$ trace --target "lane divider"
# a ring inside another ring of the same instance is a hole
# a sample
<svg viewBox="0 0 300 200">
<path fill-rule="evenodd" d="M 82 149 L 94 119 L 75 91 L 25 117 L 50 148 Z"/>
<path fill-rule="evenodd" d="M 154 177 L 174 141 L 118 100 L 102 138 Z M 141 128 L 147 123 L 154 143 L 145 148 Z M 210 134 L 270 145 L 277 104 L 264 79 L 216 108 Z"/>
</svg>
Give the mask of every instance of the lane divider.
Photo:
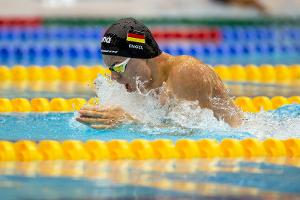
<svg viewBox="0 0 300 200">
<path fill-rule="evenodd" d="M 80 66 L 74 67 L 67 65 L 59 67 L 55 66 L 43 66 L 45 67 L 37 66 L 28 66 L 28 67 L 17 65 L 10 68 L 6 66 L 0 66 L 0 81 L 13 81 L 17 82 L 22 81 L 59 81 L 57 80 L 65 81 L 69 81 L 86 82 L 95 80 L 99 74 L 106 76 L 110 75 L 110 71 L 102 66 Z"/>
<path fill-rule="evenodd" d="M 17 27 L 21 28 L 28 27 L 32 27 L 34 28 L 39 27 L 43 25 L 43 18 L 37 17 L 25 17 L 27 18 L 21 17 L 0 17 L 0 27 Z"/>
<path fill-rule="evenodd" d="M 253 98 L 242 96 L 234 99 L 234 103 L 239 107 L 240 107 L 243 112 L 258 112 L 262 110 L 267 111 L 274 110 L 282 106 L 290 104 L 300 104 L 300 96 L 292 96 L 287 98 L 282 96 L 275 96 L 271 98 L 264 96 L 258 96 Z"/>
<path fill-rule="evenodd" d="M 85 142 L 77 140 L 67 140 L 63 141 L 47 140 L 36 142 L 28 140 L 21 140 L 16 142 L 4 141 L 0 141 L 0 161 L 26 161 L 49 160 L 109 160 L 132 159 L 138 160 L 157 159 L 182 159 L 205 158 L 236 158 L 281 157 L 300 157 L 300 138 L 290 138 L 285 140 L 281 140 L 273 138 L 269 138 L 263 141 L 253 138 L 249 138 L 244 140 L 230 139 L 223 139 L 220 143 L 213 139 L 203 139 L 199 140 L 183 139 L 177 140 L 174 144 L 171 140 L 165 139 L 159 139 L 152 141 L 137 139 L 130 142 L 125 140 L 113 140 L 105 142 L 100 140 L 89 140 Z"/>
<path fill-rule="evenodd" d="M 88 104 L 95 105 L 99 103 L 99 99 L 95 98 L 92 98 L 88 100 L 81 98 L 73 98 L 69 99 L 59 98 L 54 98 L 49 100 L 46 98 L 32 98 L 34 99 L 18 98 L 10 99 L 4 98 L 0 98 L 0 113 L 3 112 L 71 112 L 77 110 L 78 110 L 84 105 L 88 103 Z"/>
<path fill-rule="evenodd" d="M 11 99 L 5 98 L 0 98 L 0 113 L 9 112 L 70 112 L 78 110 L 85 104 L 96 105 L 100 103 L 100 98 L 92 98 L 88 99 L 80 98 L 73 98 L 69 99 L 61 98 L 54 98 L 50 99 L 44 98 L 32 98 L 34 99 L 18 98 Z M 264 96 L 259 96 L 252 98 L 244 96 L 234 98 L 234 103 L 239 107 L 245 112 L 258 112 L 262 110 L 266 111 L 273 110 L 285 105 L 292 104 L 300 104 L 300 96 L 292 96 L 287 98 L 282 96 L 275 96 L 271 98 Z"/>
<path fill-rule="evenodd" d="M 229 66 L 223 65 L 217 65 L 213 68 L 223 81 L 228 81 L 251 82 L 255 83 L 278 84 L 291 84 L 295 82 L 300 81 L 300 65 L 278 65 L 274 66 L 265 64 L 260 66 L 254 65 L 248 65 L 244 66 L 240 65 L 233 65 Z"/>
<path fill-rule="evenodd" d="M 0 81 L 52 81 L 56 80 L 85 82 L 93 80 L 100 74 L 106 76 L 110 76 L 110 71 L 102 66 L 80 66 L 74 67 L 66 65 L 61 67 L 53 66 L 27 66 L 15 65 L 10 68 L 6 66 L 0 66 Z M 244 66 L 240 65 L 219 65 L 213 66 L 213 68 L 223 81 L 248 82 L 256 83 L 275 84 L 287 84 L 300 83 L 300 65 L 298 64 L 287 66 L 289 65 L 278 65 L 274 66 L 265 64 L 260 66 L 254 65 L 248 65 Z"/>
</svg>

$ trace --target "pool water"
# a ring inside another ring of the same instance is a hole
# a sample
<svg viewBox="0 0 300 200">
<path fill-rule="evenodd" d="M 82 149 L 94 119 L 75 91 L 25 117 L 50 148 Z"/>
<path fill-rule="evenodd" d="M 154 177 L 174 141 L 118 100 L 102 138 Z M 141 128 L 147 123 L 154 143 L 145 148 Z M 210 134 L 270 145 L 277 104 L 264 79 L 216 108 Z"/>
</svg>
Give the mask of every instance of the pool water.
<svg viewBox="0 0 300 200">
<path fill-rule="evenodd" d="M 102 161 L 51 161 L 29 162 L 0 162 L 0 193 L 8 199 L 130 199 L 134 198 L 143 199 L 238 199 L 297 199 L 300 194 L 300 158 L 259 158 L 257 159 L 210 159 L 166 160 L 148 160 L 144 161 L 132 160 Z M 167 127 L 152 129 L 144 125 L 128 124 L 113 129 L 101 130 L 92 129 L 75 121 L 76 113 L 12 113 L 0 115 L 0 122 L 1 126 L 0 133 L 3 140 L 14 141 L 24 139 L 39 141 L 45 139 L 61 140 L 74 139 L 85 141 L 91 139 L 96 139 L 107 141 L 114 139 L 123 139 L 129 141 L 139 138 L 149 140 L 164 138 L 175 141 L 182 138 L 196 139 L 207 138 L 212 138 L 220 141 L 225 138 L 241 139 L 259 136 L 237 130 L 208 130 L 196 129 L 183 131 L 179 128 Z M 293 118 L 298 118 L 300 105 L 288 105 L 271 112 L 274 118 L 282 120 L 290 113 Z M 291 137 L 291 135 L 274 135 L 278 137 Z"/>
<path fill-rule="evenodd" d="M 143 199 L 229 199 L 297 199 L 300 192 L 300 188 L 299 184 L 300 178 L 299 159 L 294 160 L 284 159 L 257 160 L 255 161 L 222 159 L 216 160 L 194 159 L 196 160 L 127 161 L 126 160 L 93 162 L 83 161 L 51 161 L 16 163 L 0 163 L 1 174 L 0 179 L 0 193 L 8 199 L 130 199 L 134 198 Z"/>
<path fill-rule="evenodd" d="M 177 124 L 170 125 L 166 124 L 160 127 L 155 127 L 151 124 L 137 124 L 133 123 L 121 125 L 111 129 L 97 130 L 91 128 L 76 121 L 77 113 L 21 113 L 0 114 L 0 121 L 1 127 L 0 132 L 2 140 L 10 140 L 14 141 L 24 139 L 37 141 L 45 139 L 61 140 L 72 139 L 82 140 L 95 139 L 106 141 L 114 139 L 122 139 L 130 141 L 137 138 L 151 140 L 163 138 L 170 139 L 174 141 L 181 138 L 195 139 L 212 138 L 220 141 L 226 138 L 244 139 L 251 137 L 262 139 L 272 136 L 278 138 L 298 137 L 299 133 L 300 107 L 298 104 L 291 104 L 286 106 L 281 107 L 274 111 L 267 112 L 263 112 L 252 115 L 246 120 L 241 128 L 231 128 L 227 125 L 222 127 L 223 123 L 215 124 L 217 127 L 213 127 L 213 122 L 209 122 L 210 118 L 206 119 L 201 119 L 205 122 L 198 122 L 199 124 L 204 123 L 208 123 L 204 128 L 200 126 L 191 128 L 180 126 Z M 261 126 L 264 126 L 264 134 L 260 134 Z M 269 122 L 259 122 L 268 118 Z"/>
<path fill-rule="evenodd" d="M 90 128 L 75 121 L 75 113 L 57 113 L 37 114 L 29 113 L 27 114 L 18 114 L 0 115 L 0 122 L 3 126 L 1 128 L 0 133 L 3 140 L 13 140 L 28 139 L 37 141 L 44 139 L 62 140 L 71 139 L 85 140 L 92 139 L 98 139 L 106 141 L 117 139 L 131 140 L 139 138 L 150 140 L 161 138 L 167 138 L 175 141 L 180 138 L 200 139 L 201 138 L 214 138 L 220 140 L 228 137 L 241 139 L 251 137 L 251 134 L 246 133 L 222 130 L 219 132 L 214 132 L 206 130 L 197 129 L 191 130 L 172 127 L 156 128 L 152 128 L 142 125 L 135 125 L 129 124 L 120 126 L 114 129 L 98 130 Z"/>
<path fill-rule="evenodd" d="M 134 198 L 143 199 L 237 199 L 267 199 L 298 198 L 300 191 L 299 183 L 300 159 L 296 158 L 271 158 L 250 160 L 234 159 L 218 159 L 206 160 L 202 159 L 180 160 L 153 160 L 141 161 L 129 160 L 107 161 L 55 161 L 0 163 L 0 192 L 8 199 L 109 199 L 130 199 Z M 119 105 L 141 118 L 141 123 L 123 124 L 112 129 L 96 130 L 79 123 L 75 119 L 78 113 L 69 112 L 63 113 L 14 113 L 0 114 L 0 134 L 2 140 L 16 141 L 24 139 L 36 141 L 48 139 L 61 141 L 69 139 L 84 141 L 95 139 L 106 141 L 121 139 L 128 141 L 138 139 L 153 140 L 163 138 L 175 141 L 183 138 L 196 140 L 206 138 L 221 140 L 227 138 L 241 139 L 252 138 L 264 139 L 270 137 L 283 139 L 300 136 L 300 106 L 291 104 L 269 112 L 262 111 L 254 114 L 245 114 L 246 120 L 243 126 L 235 129 L 222 122 L 215 119 L 209 110 L 201 109 L 192 103 L 182 102 L 175 107 L 174 111 L 169 112 L 167 122 L 161 115 L 161 110 L 151 95 L 139 97 L 135 94 L 129 94 L 119 85 L 100 80 L 97 82 L 101 85 L 96 91 L 102 103 L 107 103 Z"/>
</svg>

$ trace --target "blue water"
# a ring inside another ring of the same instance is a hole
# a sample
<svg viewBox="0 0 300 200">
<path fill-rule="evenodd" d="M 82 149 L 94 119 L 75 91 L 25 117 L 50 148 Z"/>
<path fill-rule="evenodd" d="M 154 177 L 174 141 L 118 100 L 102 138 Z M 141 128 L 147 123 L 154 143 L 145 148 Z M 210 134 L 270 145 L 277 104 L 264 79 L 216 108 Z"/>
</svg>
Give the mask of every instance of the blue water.
<svg viewBox="0 0 300 200">
<path fill-rule="evenodd" d="M 205 138 L 213 138 L 220 141 L 225 138 L 231 138 L 242 139 L 256 136 L 249 133 L 232 129 L 230 130 L 213 130 L 191 129 L 179 127 L 150 127 L 140 124 L 128 124 L 122 125 L 113 129 L 99 130 L 93 129 L 80 123 L 75 121 L 76 113 L 11 113 L 9 114 L 0 114 L 0 123 L 1 127 L 0 131 L 1 139 L 6 140 L 14 140 L 27 139 L 34 140 L 53 139 L 57 140 L 76 139 L 84 141 L 90 139 L 98 139 L 106 141 L 116 139 L 132 140 L 138 138 L 150 140 L 161 138 L 165 138 L 175 140 L 182 138 L 198 139 Z M 273 113 L 274 120 L 282 120 L 288 118 L 300 117 L 300 104 L 290 104 L 271 112 Z"/>
<path fill-rule="evenodd" d="M 137 162 L 139 161 L 110 161 L 94 162 L 82 161 L 78 162 L 68 161 L 46 162 L 37 163 L 33 162 L 17 163 L 0 163 L 0 195 L 6 199 L 131 199 L 243 199 L 265 199 L 271 196 L 280 199 L 298 198 L 300 194 L 300 159 L 281 158 L 277 159 L 261 159 L 249 161 L 236 159 L 232 160 L 215 159 L 211 160 L 168 160 Z M 37 141 L 45 139 L 53 139 L 57 140 L 74 139 L 85 141 L 91 139 L 98 139 L 106 141 L 114 139 L 123 139 L 128 141 L 139 138 L 150 140 L 165 138 L 175 141 L 181 138 L 199 139 L 204 138 L 210 138 L 220 140 L 227 138 L 243 139 L 256 136 L 249 133 L 236 130 L 212 130 L 188 129 L 169 127 L 152 128 L 139 124 L 129 124 L 108 130 L 95 130 L 79 123 L 74 120 L 76 113 L 11 113 L 7 114 L 0 114 L 0 139 L 14 141 L 24 139 L 28 139 Z M 300 117 L 300 105 L 295 105 L 284 106 L 272 112 L 274 120 L 282 120 L 288 117 Z M 55 175 L 48 175 L 42 172 L 48 170 Z"/>
<path fill-rule="evenodd" d="M 279 108 L 274 111 L 272 111 L 275 115 L 278 118 L 282 118 L 291 117 L 289 118 L 299 117 L 300 115 L 300 104 L 288 104 L 290 105 L 283 106 Z"/>
<path fill-rule="evenodd" d="M 213 132 L 204 130 L 192 129 L 177 129 L 175 132 L 173 129 L 163 128 L 158 128 L 151 130 L 142 126 L 144 125 L 124 125 L 114 129 L 101 130 L 97 130 L 90 128 L 75 121 L 75 113 L 57 113 L 37 114 L 31 113 L 29 114 L 7 114 L 9 115 L 1 114 L 0 117 L 0 121 L 1 127 L 0 131 L 1 139 L 10 140 L 30 139 L 32 140 L 53 139 L 57 140 L 74 139 L 82 140 L 84 141 L 90 139 L 98 139 L 106 141 L 108 140 L 117 139 L 131 140 L 139 138 L 150 140 L 161 138 L 165 138 L 175 140 L 182 138 L 198 139 L 203 138 L 213 138 L 219 140 L 226 138 L 234 138 L 241 139 L 251 137 L 251 134 L 247 133 L 228 131 Z"/>
<path fill-rule="evenodd" d="M 293 198 L 297 199 L 300 194 L 300 158 L 268 158 L 266 159 L 247 160 L 237 159 L 217 159 L 207 160 L 203 159 L 143 161 L 68 161 L 50 161 L 15 163 L 0 163 L 0 194 L 7 199 L 134 199 L 255 199 L 265 199 L 269 197 L 284 198 L 288 199 Z M 167 128 L 154 129 L 153 132 L 144 129 L 143 125 L 125 125 L 109 130 L 95 130 L 76 122 L 74 118 L 76 114 L 72 113 L 63 113 L 27 114 L 14 113 L 0 115 L 0 131 L 1 139 L 10 140 L 30 139 L 32 140 L 53 139 L 59 140 L 72 139 L 82 140 L 95 139 L 107 140 L 116 139 L 132 140 L 138 138 L 150 140 L 160 138 L 167 138 L 173 140 L 184 138 L 198 139 L 203 138 L 213 138 L 219 140 L 226 138 L 235 138 L 240 139 L 251 137 L 251 133 L 227 131 L 220 132 L 203 130 L 179 130 L 176 134 Z M 288 116 L 300 117 L 300 105 L 288 105 L 272 111 L 274 118 L 282 119 Z"/>
</svg>

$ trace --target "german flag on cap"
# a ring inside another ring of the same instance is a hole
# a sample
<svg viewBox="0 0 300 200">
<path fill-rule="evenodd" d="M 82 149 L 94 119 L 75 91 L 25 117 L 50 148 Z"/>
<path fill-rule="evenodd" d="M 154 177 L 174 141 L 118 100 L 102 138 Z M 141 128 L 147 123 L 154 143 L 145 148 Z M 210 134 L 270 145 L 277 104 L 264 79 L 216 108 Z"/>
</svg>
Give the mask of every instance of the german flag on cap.
<svg viewBox="0 0 300 200">
<path fill-rule="evenodd" d="M 129 31 L 127 34 L 127 38 L 126 40 L 130 42 L 143 43 L 145 43 L 145 35 L 143 33 L 136 31 Z"/>
</svg>

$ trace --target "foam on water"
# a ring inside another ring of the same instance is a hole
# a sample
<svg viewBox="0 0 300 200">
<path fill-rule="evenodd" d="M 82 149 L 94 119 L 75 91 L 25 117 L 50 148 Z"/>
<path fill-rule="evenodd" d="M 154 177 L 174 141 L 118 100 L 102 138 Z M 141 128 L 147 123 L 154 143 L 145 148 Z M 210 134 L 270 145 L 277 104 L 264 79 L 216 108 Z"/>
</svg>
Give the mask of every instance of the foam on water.
<svg viewBox="0 0 300 200">
<path fill-rule="evenodd" d="M 273 137 L 281 139 L 287 139 L 285 138 L 295 137 L 299 138 L 300 136 L 300 117 L 298 116 L 292 116 L 278 117 L 277 113 L 275 112 L 268 112 L 262 111 L 260 112 L 255 114 L 251 114 L 249 113 L 245 114 L 245 121 L 243 125 L 238 129 L 245 132 L 253 133 L 256 137 L 264 139 L 264 138 Z"/>
<path fill-rule="evenodd" d="M 262 139 L 269 137 L 274 137 L 282 139 L 292 137 L 300 137 L 300 115 L 296 116 L 289 116 L 287 115 L 279 117 L 276 113 L 263 111 L 254 114 L 248 113 L 244 113 L 245 118 L 242 126 L 238 128 L 233 128 L 223 121 L 217 119 L 213 116 L 213 112 L 208 109 L 203 109 L 199 107 L 197 102 L 182 101 L 171 99 L 165 105 L 161 105 L 157 95 L 164 87 L 144 93 L 138 89 L 136 92 L 128 93 L 124 86 L 114 81 L 109 80 L 101 76 L 99 76 L 96 81 L 96 91 L 102 105 L 107 106 L 119 106 L 140 121 L 143 126 L 140 131 L 146 132 L 150 134 L 155 134 L 164 132 L 168 132 L 171 134 L 180 133 L 193 133 L 194 130 L 200 131 L 199 130 L 215 132 L 232 132 L 249 133 L 255 137 Z M 137 85 L 142 89 L 142 85 L 138 80 Z"/>
</svg>

